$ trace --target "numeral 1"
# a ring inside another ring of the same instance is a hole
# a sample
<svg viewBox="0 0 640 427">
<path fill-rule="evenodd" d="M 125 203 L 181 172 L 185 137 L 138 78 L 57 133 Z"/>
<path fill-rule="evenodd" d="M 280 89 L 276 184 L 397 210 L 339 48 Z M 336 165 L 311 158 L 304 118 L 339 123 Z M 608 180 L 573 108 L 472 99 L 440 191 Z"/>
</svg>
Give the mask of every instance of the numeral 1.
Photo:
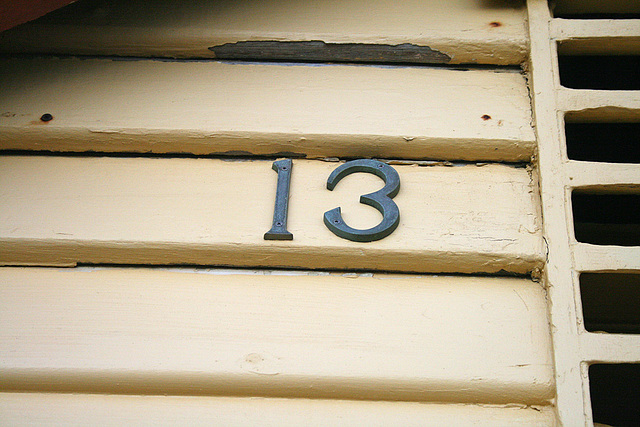
<svg viewBox="0 0 640 427">
<path fill-rule="evenodd" d="M 287 231 L 287 222 L 289 195 L 290 190 L 291 174 L 293 164 L 291 159 L 284 159 L 273 162 L 272 169 L 276 171 L 278 175 L 277 183 L 275 204 L 272 228 L 264 234 L 264 240 L 293 240 L 293 234 Z"/>
</svg>

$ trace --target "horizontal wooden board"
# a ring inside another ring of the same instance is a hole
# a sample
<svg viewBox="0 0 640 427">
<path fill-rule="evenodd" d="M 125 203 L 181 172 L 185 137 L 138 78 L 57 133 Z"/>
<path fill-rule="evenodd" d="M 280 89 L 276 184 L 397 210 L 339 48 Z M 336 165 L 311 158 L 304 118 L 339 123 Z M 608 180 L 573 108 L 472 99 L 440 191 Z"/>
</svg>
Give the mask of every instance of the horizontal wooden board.
<svg viewBox="0 0 640 427">
<path fill-rule="evenodd" d="M 495 164 L 491 165 L 436 166 L 394 165 L 401 179 L 400 193 L 394 199 L 400 210 L 400 225 L 390 236 L 375 242 L 352 242 L 334 235 L 323 223 L 324 212 L 341 206 L 345 222 L 352 227 L 366 229 L 379 224 L 381 216 L 377 209 L 358 203 L 360 195 L 373 192 L 384 186 L 381 179 L 369 173 L 356 173 L 342 180 L 332 192 L 326 189 L 327 177 L 341 163 L 301 160 L 293 162 L 288 230 L 294 234 L 294 241 L 265 241 L 262 235 L 272 227 L 277 175 L 271 168 L 272 161 L 225 161 L 214 159 L 104 158 L 89 157 L 7 156 L 0 159 L 0 263 L 11 265 L 73 265 L 77 263 L 158 264 L 186 264 L 376 270 L 416 272 L 506 272 L 528 273 L 542 265 L 544 259 L 535 181 L 527 169 Z"/>
<path fill-rule="evenodd" d="M 535 139 L 531 123 L 531 110 L 525 79 L 520 73 L 485 70 L 463 71 L 430 68 L 329 65 L 231 64 L 204 62 L 131 61 L 64 59 L 5 59 L 0 62 L 0 149 L 74 151 L 268 155 L 287 153 L 300 157 L 378 157 L 414 159 L 529 161 L 535 149 Z M 45 113 L 53 116 L 49 122 L 40 119 Z"/>
<path fill-rule="evenodd" d="M 433 404 L 406 402 L 381 402 L 293 399 L 173 396 L 127 396 L 26 393 L 0 393 L 0 415 L 4 426 L 49 425 L 82 426 L 99 424 L 103 426 L 142 425 L 239 426 L 352 426 L 356 425 L 379 426 L 431 426 L 438 427 L 450 424 L 453 419 L 457 426 L 492 427 L 497 426 L 556 426 L 554 411 L 549 407 L 502 407 L 481 405 Z"/>
<path fill-rule="evenodd" d="M 322 60 L 341 60 L 391 62 L 428 62 L 502 64 L 520 64 L 526 59 L 527 45 L 525 11 L 522 3 L 505 1 L 459 0 L 445 2 L 412 0 L 391 3 L 380 0 L 363 3 L 357 0 L 301 2 L 293 1 L 259 1 L 238 3 L 232 0 L 211 2 L 202 0 L 178 3 L 166 0 L 146 1 L 116 0 L 108 3 L 98 0 L 85 0 L 42 19 L 0 35 L 0 50 L 6 52 L 59 53 L 101 55 L 209 58 L 248 58 L 271 59 L 289 59 L 308 60 L 307 52 L 285 44 L 314 41 L 345 48 L 348 54 L 346 59 L 334 50 Z M 285 43 L 269 51 L 260 48 L 262 41 Z M 414 47 L 410 55 L 398 56 L 403 47 Z M 422 51 L 433 51 L 423 56 Z"/>
<path fill-rule="evenodd" d="M 543 404 L 555 395 L 545 294 L 541 285 L 525 279 L 505 278 L 326 275 L 200 274 L 142 269 L 99 269 L 91 272 L 66 269 L 2 268 L 0 274 L 0 383 L 3 390 L 89 392 L 132 394 L 232 395 L 354 399 Z"/>
</svg>

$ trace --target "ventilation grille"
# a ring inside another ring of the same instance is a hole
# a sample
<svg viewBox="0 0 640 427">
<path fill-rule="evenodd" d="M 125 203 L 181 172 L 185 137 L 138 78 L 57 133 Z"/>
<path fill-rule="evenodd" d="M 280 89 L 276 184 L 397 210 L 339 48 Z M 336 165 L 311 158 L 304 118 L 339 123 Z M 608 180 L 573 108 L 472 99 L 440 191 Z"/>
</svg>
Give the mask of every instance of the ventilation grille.
<svg viewBox="0 0 640 427">
<path fill-rule="evenodd" d="M 640 104 L 640 22 L 628 18 L 639 18 L 638 11 L 631 7 L 605 10 L 603 6 L 558 2 L 555 15 L 565 19 L 554 19 L 552 25 L 557 44 L 557 78 L 560 104 L 559 110 L 565 113 L 564 134 L 571 197 L 568 201 L 573 219 L 575 271 L 574 289 L 583 307 L 576 320 L 582 325 L 583 370 L 588 369 L 589 384 L 584 384 L 585 407 L 591 406 L 592 422 L 619 425 L 637 425 L 640 421 L 637 400 L 640 387 L 640 364 L 615 364 L 621 361 L 640 362 L 640 312 L 637 308 L 640 294 L 640 167 Z M 601 354 L 603 348 L 609 348 L 608 354 Z M 615 349 L 611 344 L 613 339 L 618 344 Z M 607 363 L 589 365 L 595 361 Z M 603 20 L 593 18 L 617 18 Z"/>
<path fill-rule="evenodd" d="M 559 418 L 562 425 L 589 425 L 596 423 L 619 425 L 639 425 L 637 403 L 640 380 L 640 313 L 637 308 L 640 288 L 640 4 L 636 1 L 602 2 L 591 0 L 528 0 L 531 45 L 532 79 L 539 149 L 541 185 L 545 231 L 549 249 L 547 271 L 555 353 Z"/>
</svg>

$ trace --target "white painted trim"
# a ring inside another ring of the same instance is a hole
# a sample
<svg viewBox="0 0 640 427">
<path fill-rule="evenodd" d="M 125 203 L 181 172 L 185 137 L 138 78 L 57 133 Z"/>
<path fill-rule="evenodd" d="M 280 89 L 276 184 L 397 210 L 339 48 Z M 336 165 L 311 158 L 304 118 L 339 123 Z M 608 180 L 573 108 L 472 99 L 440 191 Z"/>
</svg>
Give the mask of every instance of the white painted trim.
<svg viewBox="0 0 640 427">
<path fill-rule="evenodd" d="M 597 190 L 618 191 L 622 192 L 633 189 L 637 190 L 640 186 L 640 165 L 636 164 L 627 164 L 595 162 L 569 161 L 566 165 L 569 183 L 572 188 L 587 188 L 591 190 Z"/>
<path fill-rule="evenodd" d="M 572 89 L 563 87 L 557 89 L 557 96 L 558 100 L 557 105 L 558 110 L 571 113 L 582 118 L 597 121 L 618 120 L 616 121 L 633 120 L 637 120 L 640 116 L 640 91 L 602 90 Z"/>
<path fill-rule="evenodd" d="M 640 359 L 640 335 L 593 333 L 584 333 L 580 335 L 582 357 L 586 362 L 593 363 L 637 363 Z"/>
<path fill-rule="evenodd" d="M 609 271 L 632 272 L 640 270 L 640 247 L 608 246 L 602 246 L 583 243 L 573 243 L 574 268 L 578 271 L 585 272 L 604 272 Z"/>
</svg>

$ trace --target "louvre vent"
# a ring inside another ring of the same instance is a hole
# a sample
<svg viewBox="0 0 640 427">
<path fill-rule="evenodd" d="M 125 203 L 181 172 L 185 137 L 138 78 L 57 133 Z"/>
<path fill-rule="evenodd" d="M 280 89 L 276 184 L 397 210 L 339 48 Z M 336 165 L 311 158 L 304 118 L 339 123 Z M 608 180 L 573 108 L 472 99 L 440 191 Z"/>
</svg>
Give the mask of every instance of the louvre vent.
<svg viewBox="0 0 640 427">
<path fill-rule="evenodd" d="M 549 252 L 546 270 L 554 341 L 558 412 L 561 425 L 640 425 L 640 313 L 637 302 L 640 295 L 640 145 L 640 4 L 637 0 L 609 2 L 593 0 L 528 0 L 531 47 L 532 77 L 537 130 L 543 219 Z"/>
</svg>

